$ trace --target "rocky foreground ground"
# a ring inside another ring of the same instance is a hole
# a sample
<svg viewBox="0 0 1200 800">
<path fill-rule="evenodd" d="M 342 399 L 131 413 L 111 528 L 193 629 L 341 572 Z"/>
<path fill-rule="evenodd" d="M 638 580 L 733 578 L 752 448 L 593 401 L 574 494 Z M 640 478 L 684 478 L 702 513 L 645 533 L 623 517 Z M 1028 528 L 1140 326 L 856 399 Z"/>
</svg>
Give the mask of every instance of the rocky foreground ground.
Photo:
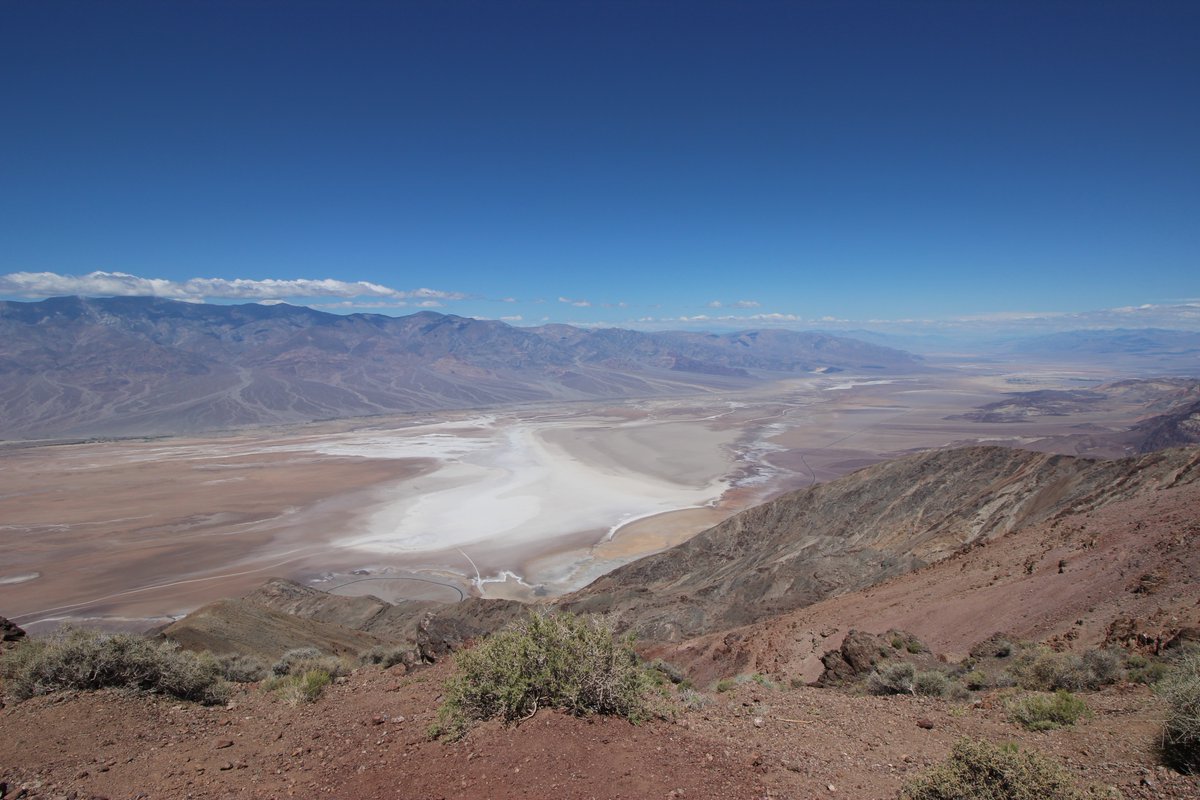
<svg viewBox="0 0 1200 800">
<path fill-rule="evenodd" d="M 1098 797 L 1155 798 L 1200 797 L 1200 780 L 1157 766 L 1156 737 L 1163 710 L 1154 694 L 1144 686 L 1126 684 L 1085 695 L 1094 717 L 1072 728 L 1033 734 L 1011 723 L 995 691 L 964 702 L 908 696 L 874 697 L 811 687 L 789 688 L 747 680 L 724 692 L 704 692 L 703 707 L 639 726 L 611 718 L 580 719 L 544 710 L 516 728 L 484 723 L 457 744 L 428 738 L 448 663 L 413 672 L 367 666 L 330 687 L 315 703 L 292 708 L 255 686 L 241 687 L 227 707 L 212 708 L 109 691 L 41 697 L 0 710 L 0 770 L 9 798 L 357 798 L 714 798 L 893 798 L 904 779 L 945 757 L 955 740 L 965 736 L 1035 748 L 1054 757 Z"/>
</svg>

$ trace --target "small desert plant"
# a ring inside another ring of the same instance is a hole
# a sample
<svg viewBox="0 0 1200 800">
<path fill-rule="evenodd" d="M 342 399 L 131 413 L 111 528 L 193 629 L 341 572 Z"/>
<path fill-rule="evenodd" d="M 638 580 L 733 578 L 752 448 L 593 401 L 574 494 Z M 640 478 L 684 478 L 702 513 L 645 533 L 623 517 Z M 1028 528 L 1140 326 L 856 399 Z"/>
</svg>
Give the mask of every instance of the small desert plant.
<svg viewBox="0 0 1200 800">
<path fill-rule="evenodd" d="M 265 689 L 272 692 L 289 706 L 296 706 L 306 702 L 315 702 L 332 680 L 330 673 L 323 669 L 315 668 L 302 671 L 295 671 L 289 674 L 272 678 L 263 685 Z"/>
<path fill-rule="evenodd" d="M 735 680 L 728 678 L 722 678 L 717 683 L 715 688 L 718 693 L 725 693 L 731 691 L 737 686 L 737 682 Z"/>
<path fill-rule="evenodd" d="M 399 664 L 409 667 L 419 662 L 419 655 L 410 647 L 395 645 L 377 645 L 359 654 L 359 663 L 363 665 L 377 665 L 383 668 L 388 669 Z"/>
<path fill-rule="evenodd" d="M 692 711 L 698 711 L 708 706 L 711 702 L 708 696 L 693 689 L 684 689 L 679 692 L 679 702 L 685 710 Z"/>
<path fill-rule="evenodd" d="M 914 675 L 912 683 L 914 692 L 919 695 L 935 697 L 940 697 L 946 694 L 949 682 L 945 674 L 937 670 L 920 671 Z"/>
<path fill-rule="evenodd" d="M 1054 652 L 1042 646 L 1022 651 L 1007 669 L 1021 688 L 1038 691 L 1049 691 L 1062 686 L 1062 678 L 1072 669 L 1067 660 L 1073 657 L 1068 654 Z"/>
<path fill-rule="evenodd" d="M 1083 654 L 1076 679 L 1080 684 L 1079 688 L 1095 689 L 1100 687 L 1118 682 L 1123 676 L 1122 658 L 1120 653 L 1111 649 L 1090 649 Z"/>
<path fill-rule="evenodd" d="M 338 657 L 324 654 L 319 649 L 311 647 L 306 647 L 288 650 L 272 667 L 272 671 L 275 676 L 297 675 L 312 671 L 324 671 L 331 677 L 338 677 L 343 675 L 347 672 L 345 663 Z"/>
<path fill-rule="evenodd" d="M 988 688 L 989 682 L 987 675 L 983 672 L 979 670 L 974 670 L 962 676 L 963 682 L 968 689 L 977 691 Z"/>
<path fill-rule="evenodd" d="M 1034 693 L 1019 696 L 1009 701 L 1006 707 L 1012 719 L 1027 729 L 1035 731 L 1043 731 L 1072 725 L 1089 712 L 1083 700 L 1064 690 L 1059 690 L 1051 694 Z"/>
<path fill-rule="evenodd" d="M 884 664 L 878 667 L 867 677 L 866 686 L 868 693 L 879 695 L 908 694 L 914 693 L 915 666 L 908 662 L 896 662 Z"/>
<path fill-rule="evenodd" d="M 1173 666 L 1169 675 L 1159 683 L 1157 690 L 1167 703 L 1168 711 L 1162 734 L 1162 751 L 1166 763 L 1182 772 L 1189 773 L 1200 772 L 1200 653 L 1193 651 L 1182 655 Z"/>
<path fill-rule="evenodd" d="M 235 683 L 253 683 L 267 678 L 268 670 L 266 663 L 257 657 L 243 654 L 226 654 L 215 658 L 225 680 Z"/>
<path fill-rule="evenodd" d="M 972 695 L 969 689 L 961 683 L 957 681 L 953 681 L 949 685 L 946 691 L 946 696 L 953 701 L 963 701 L 971 699 Z"/>
<path fill-rule="evenodd" d="M 775 689 L 777 688 L 776 684 L 767 677 L 759 673 L 755 673 L 750 676 L 750 680 L 767 689 Z"/>
<path fill-rule="evenodd" d="M 1168 676 L 1171 672 L 1169 665 L 1161 660 L 1155 660 L 1143 659 L 1141 664 L 1127 663 L 1126 677 L 1130 682 L 1151 685 L 1156 684 Z"/>
<path fill-rule="evenodd" d="M 1064 689 L 1075 691 L 1095 689 L 1116 682 L 1122 675 L 1121 660 L 1118 654 L 1110 650 L 1089 650 L 1081 656 L 1069 653 L 1058 653 L 1043 647 L 1038 647 L 1022 653 L 1009 670 L 1022 688 L 1041 691 Z"/>
<path fill-rule="evenodd" d="M 900 800 L 962 800 L 967 797 L 976 800 L 1080 800 L 1083 796 L 1074 786 L 1069 775 L 1064 769 L 1040 754 L 1030 750 L 1021 751 L 1014 746 L 998 746 L 982 741 L 963 739 L 954 745 L 948 759 L 922 775 L 905 783 L 900 792 Z"/>
<path fill-rule="evenodd" d="M 578 715 L 602 714 L 617 715 L 638 723 L 651 714 L 646 695 L 654 681 L 633 650 L 631 638 L 616 640 L 610 627 L 596 619 L 565 614 L 531 613 L 508 629 L 492 635 L 472 649 L 458 653 L 456 674 L 446 683 L 444 702 L 430 731 L 434 735 L 462 736 L 473 721 L 498 717 L 507 722 L 516 722 L 532 716 L 539 708 L 553 707 Z"/>
<path fill-rule="evenodd" d="M 217 660 L 210 655 L 180 650 L 177 644 L 130 634 L 107 634 L 92 630 L 65 628 L 48 639 L 24 641 L 0 658 L 0 674 L 10 697 L 17 701 L 61 690 L 92 690 L 104 688 L 120 688 L 161 693 L 182 699 L 212 704 L 226 702 L 230 685 L 224 681 Z"/>
</svg>

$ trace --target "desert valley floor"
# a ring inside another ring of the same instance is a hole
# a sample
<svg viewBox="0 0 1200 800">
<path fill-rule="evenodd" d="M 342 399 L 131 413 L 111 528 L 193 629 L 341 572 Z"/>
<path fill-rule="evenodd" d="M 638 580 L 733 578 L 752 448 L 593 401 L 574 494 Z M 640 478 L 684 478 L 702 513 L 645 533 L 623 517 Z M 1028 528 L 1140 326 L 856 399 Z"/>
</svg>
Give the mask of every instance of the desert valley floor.
<svg viewBox="0 0 1200 800">
<path fill-rule="evenodd" d="M 569 592 L 621 563 L 669 547 L 755 503 L 913 450 L 982 442 L 1093 456 L 1123 454 L 1104 434 L 1125 429 L 1147 412 L 1142 404 L 1116 400 L 1063 415 L 1028 413 L 1016 421 L 979 421 L 962 415 L 1017 391 L 1088 388 L 1113 376 L 1043 367 L 981 370 L 949 369 L 908 376 L 821 375 L 782 381 L 748 392 L 338 421 L 192 437 L 63 443 L 10 443 L 0 448 L 0 605 L 11 619 L 36 632 L 68 619 L 143 630 L 215 599 L 241 594 L 277 574 L 337 593 L 453 601 L 469 593 L 520 599 Z"/>
</svg>

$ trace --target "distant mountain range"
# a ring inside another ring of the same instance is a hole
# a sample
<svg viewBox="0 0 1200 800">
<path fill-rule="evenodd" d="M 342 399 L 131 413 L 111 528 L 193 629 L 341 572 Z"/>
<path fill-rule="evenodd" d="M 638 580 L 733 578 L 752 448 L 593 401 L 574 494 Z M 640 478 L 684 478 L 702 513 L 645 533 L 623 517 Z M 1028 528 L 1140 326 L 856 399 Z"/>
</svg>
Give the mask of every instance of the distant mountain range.
<svg viewBox="0 0 1200 800">
<path fill-rule="evenodd" d="M 1114 355 L 1131 356 L 1181 356 L 1194 358 L 1196 365 L 1200 369 L 1200 332 L 1194 331 L 1148 328 L 1138 329 L 1077 330 L 1031 337 L 1014 341 L 1010 347 L 1012 352 L 1030 355 L 1050 354 L 1055 355 L 1106 356 Z"/>
<path fill-rule="evenodd" d="M 717 334 L 682 332 L 647 333 L 618 329 L 583 330 L 562 324 L 520 329 L 503 323 L 425 312 L 399 318 L 372 314 L 339 315 L 283 304 L 206 305 L 143 297 L 84 298 L 62 297 L 36 302 L 0 302 L 0 437 L 13 438 L 180 433 L 248 425 L 524 402 L 646 396 L 742 386 L 773 376 L 820 371 L 914 371 L 922 360 L 902 351 L 828 334 L 775 330 Z"/>
</svg>

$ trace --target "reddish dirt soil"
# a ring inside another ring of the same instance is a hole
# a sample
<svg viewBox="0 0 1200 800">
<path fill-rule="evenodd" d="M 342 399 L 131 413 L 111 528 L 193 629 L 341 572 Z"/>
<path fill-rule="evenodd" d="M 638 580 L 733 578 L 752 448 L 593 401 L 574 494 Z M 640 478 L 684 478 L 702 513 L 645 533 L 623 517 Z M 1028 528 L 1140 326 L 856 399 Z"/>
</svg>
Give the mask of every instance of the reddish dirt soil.
<svg viewBox="0 0 1200 800">
<path fill-rule="evenodd" d="M 457 744 L 431 741 L 424 735 L 449 668 L 444 664 L 410 674 L 367 667 L 334 685 L 314 704 L 291 709 L 257 687 L 240 688 L 229 708 L 211 708 L 113 692 L 76 693 L 40 698 L 0 709 L 0 775 L 13 799 L 24 786 L 30 798 L 262 798 L 319 797 L 377 800 L 384 798 L 712 798 L 893 798 L 903 780 L 946 756 L 951 744 L 963 735 L 1036 748 L 1057 758 L 1085 786 L 1114 787 L 1121 798 L 1200 797 L 1200 782 L 1156 766 L 1154 747 L 1162 709 L 1153 694 L 1142 686 L 1120 686 L 1085 696 L 1095 716 L 1072 729 L 1030 734 L 1008 721 L 998 696 L 986 695 L 976 704 L 911 697 L 861 697 L 830 689 L 770 687 L 749 681 L 726 693 L 707 693 L 707 707 L 638 727 L 616 719 L 577 719 L 544 710 L 517 728 L 484 723 Z"/>
</svg>

